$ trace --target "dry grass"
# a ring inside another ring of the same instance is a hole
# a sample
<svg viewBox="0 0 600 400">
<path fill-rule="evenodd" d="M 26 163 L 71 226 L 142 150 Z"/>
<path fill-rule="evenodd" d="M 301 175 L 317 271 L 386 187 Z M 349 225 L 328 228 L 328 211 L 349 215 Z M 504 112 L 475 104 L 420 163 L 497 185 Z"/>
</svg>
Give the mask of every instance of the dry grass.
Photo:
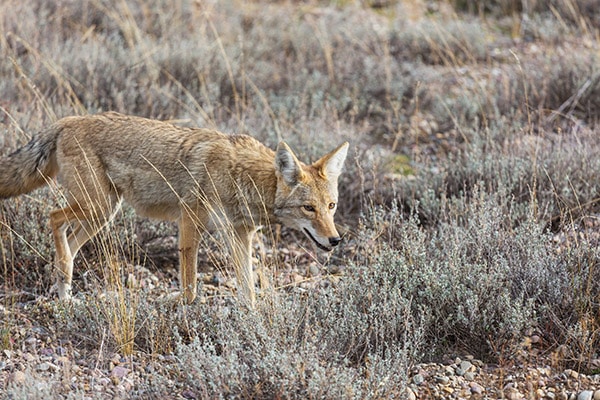
<svg viewBox="0 0 600 400">
<path fill-rule="evenodd" d="M 0 10 L 1 154 L 6 155 L 36 132 L 61 116 L 111 110 L 256 136 L 272 147 L 283 138 L 307 161 L 347 139 L 353 144 L 340 185 L 339 221 L 346 231 L 344 244 L 329 259 L 316 253 L 294 232 L 265 229 L 257 238 L 254 253 L 269 286 L 262 288 L 257 311 L 249 312 L 235 300 L 220 236 L 206 238 L 198 259 L 207 272 L 202 300 L 188 307 L 156 301 L 177 283 L 175 227 L 137 218 L 126 207 L 113 226 L 84 248 L 76 261 L 74 283 L 81 302 L 66 307 L 47 300 L 52 283 L 52 248 L 47 213 L 63 200 L 49 188 L 0 204 L 0 253 L 2 281 L 0 285 L 0 348 L 18 354 L 35 337 L 48 348 L 65 347 L 69 359 L 89 371 L 112 371 L 114 354 L 131 355 L 128 365 L 136 371 L 134 388 L 123 389 L 122 396 L 154 398 L 189 391 L 202 398 L 376 398 L 400 396 L 408 382 L 411 365 L 466 352 L 504 365 L 517 362 L 525 333 L 535 331 L 543 337 L 544 352 L 556 370 L 567 367 L 593 372 L 600 339 L 599 200 L 600 142 L 598 138 L 598 12 L 585 0 L 538 2 L 490 1 L 484 9 L 476 2 L 309 2 L 299 5 L 277 2 L 106 1 L 93 0 L 78 2 L 13 0 Z M 0 380 L 0 388 L 16 398 L 58 398 L 92 393 L 87 380 L 65 367 L 52 374 L 28 369 L 28 383 L 43 379 L 46 384 L 28 387 Z M 0 377 L 10 377 L 20 366 L 4 353 L 0 355 Z"/>
</svg>

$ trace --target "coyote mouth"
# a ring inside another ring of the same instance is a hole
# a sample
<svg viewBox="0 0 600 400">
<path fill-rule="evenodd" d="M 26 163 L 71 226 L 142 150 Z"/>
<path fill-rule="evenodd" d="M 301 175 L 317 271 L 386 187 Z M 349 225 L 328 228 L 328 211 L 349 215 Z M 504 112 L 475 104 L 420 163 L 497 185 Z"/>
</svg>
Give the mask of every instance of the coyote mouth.
<svg viewBox="0 0 600 400">
<path fill-rule="evenodd" d="M 304 231 L 308 237 L 312 239 L 317 246 L 321 249 L 328 252 L 332 250 L 332 248 L 329 248 L 321 244 L 310 232 L 307 228 L 304 228 Z"/>
</svg>

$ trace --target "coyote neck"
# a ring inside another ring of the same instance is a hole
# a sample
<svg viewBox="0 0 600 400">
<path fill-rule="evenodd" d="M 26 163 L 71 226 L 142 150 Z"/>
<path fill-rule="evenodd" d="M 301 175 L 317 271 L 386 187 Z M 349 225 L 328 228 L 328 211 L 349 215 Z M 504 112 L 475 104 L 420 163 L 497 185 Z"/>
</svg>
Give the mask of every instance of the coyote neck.
<svg viewBox="0 0 600 400">
<path fill-rule="evenodd" d="M 246 199 L 249 203 L 253 203 L 267 211 L 270 217 L 272 216 L 272 212 L 275 201 L 277 182 L 275 171 L 273 167 L 270 166 L 264 170 L 246 170 L 246 176 L 247 184 L 249 189 L 246 193 Z"/>
<path fill-rule="evenodd" d="M 275 157 L 272 151 L 261 145 L 261 151 L 253 154 L 239 154 L 237 164 L 232 173 L 239 196 L 239 205 L 241 209 L 249 211 L 253 220 L 262 224 L 275 221 L 275 218 L 273 213 L 277 190 L 278 181 L 274 165 Z"/>
</svg>

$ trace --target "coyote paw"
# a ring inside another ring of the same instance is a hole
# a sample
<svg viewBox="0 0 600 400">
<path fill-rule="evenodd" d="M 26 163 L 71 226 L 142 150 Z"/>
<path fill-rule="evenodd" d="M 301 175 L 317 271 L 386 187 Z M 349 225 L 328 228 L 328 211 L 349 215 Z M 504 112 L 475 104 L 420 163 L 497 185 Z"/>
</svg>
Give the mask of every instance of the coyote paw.
<svg viewBox="0 0 600 400">
<path fill-rule="evenodd" d="M 61 282 L 56 282 L 50 289 L 50 295 L 57 295 L 59 300 L 67 302 L 73 299 L 72 293 L 72 289 L 71 285 Z"/>
<path fill-rule="evenodd" d="M 192 304 L 197 301 L 204 303 L 205 299 L 202 297 L 196 297 L 189 302 L 189 296 L 185 296 L 181 291 L 175 291 L 159 296 L 156 300 L 157 302 L 165 304 L 183 304 L 187 305 Z"/>
<path fill-rule="evenodd" d="M 70 295 L 62 298 L 59 296 L 56 297 L 52 300 L 51 301 L 66 307 L 73 307 L 73 306 L 77 307 L 85 305 L 84 304 L 84 300 L 78 297 L 74 297 Z M 51 288 L 50 293 L 53 295 L 58 290 Z"/>
</svg>

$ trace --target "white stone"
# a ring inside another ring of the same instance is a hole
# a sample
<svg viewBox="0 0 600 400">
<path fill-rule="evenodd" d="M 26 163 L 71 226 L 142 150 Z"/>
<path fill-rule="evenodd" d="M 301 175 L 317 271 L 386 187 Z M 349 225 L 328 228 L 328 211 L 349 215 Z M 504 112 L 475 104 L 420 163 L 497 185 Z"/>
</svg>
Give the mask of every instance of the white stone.
<svg viewBox="0 0 600 400">
<path fill-rule="evenodd" d="M 580 392 L 578 396 L 577 395 L 577 400 L 592 400 L 592 398 L 594 394 L 594 392 L 587 390 Z"/>
</svg>

